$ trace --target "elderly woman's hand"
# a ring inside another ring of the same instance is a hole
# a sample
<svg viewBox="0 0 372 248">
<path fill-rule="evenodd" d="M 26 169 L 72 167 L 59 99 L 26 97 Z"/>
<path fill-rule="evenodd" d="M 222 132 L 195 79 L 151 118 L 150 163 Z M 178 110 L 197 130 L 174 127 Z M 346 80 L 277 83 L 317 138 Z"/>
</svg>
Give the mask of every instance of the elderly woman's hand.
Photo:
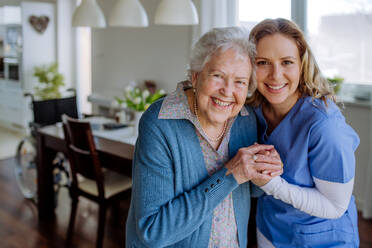
<svg viewBox="0 0 372 248">
<path fill-rule="evenodd" d="M 269 182 L 271 179 L 282 174 L 283 172 L 283 164 L 280 158 L 280 157 L 279 153 L 275 150 L 275 148 L 270 149 L 272 150 L 261 151 L 257 154 L 256 155 L 256 162 L 266 162 L 276 164 L 281 166 L 282 167 L 278 170 L 270 171 L 266 170 L 261 173 L 266 174 L 270 176 L 270 178 L 264 179 L 254 178 L 253 177 L 252 182 L 258 186 L 262 186 Z"/>
<path fill-rule="evenodd" d="M 254 181 L 259 187 L 265 184 L 274 177 L 283 173 L 282 164 L 279 156 L 276 155 L 277 153 L 272 145 L 266 145 L 256 144 L 249 147 L 239 149 L 238 153 L 224 166 L 229 169 L 227 174 L 232 174 L 239 184 L 244 183 L 250 180 Z M 274 150 L 275 152 L 271 151 Z"/>
</svg>

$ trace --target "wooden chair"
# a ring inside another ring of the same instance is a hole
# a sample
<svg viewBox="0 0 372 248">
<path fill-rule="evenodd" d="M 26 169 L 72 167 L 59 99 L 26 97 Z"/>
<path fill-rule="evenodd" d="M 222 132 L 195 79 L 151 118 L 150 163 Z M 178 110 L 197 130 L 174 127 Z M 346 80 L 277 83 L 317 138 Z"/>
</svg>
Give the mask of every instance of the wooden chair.
<svg viewBox="0 0 372 248">
<path fill-rule="evenodd" d="M 71 212 L 66 241 L 66 247 L 70 247 L 71 243 L 78 202 L 80 196 L 85 197 L 99 204 L 99 217 L 96 243 L 96 247 L 102 247 L 104 231 L 106 212 L 107 207 L 117 200 L 124 197 L 128 197 L 132 185 L 131 178 L 113 171 L 107 170 L 105 172 L 101 166 L 101 162 L 98 155 L 94 141 L 90 124 L 64 115 L 63 118 L 63 126 L 70 164 L 72 177 L 72 182 L 70 188 L 70 193 L 72 200 Z"/>
</svg>

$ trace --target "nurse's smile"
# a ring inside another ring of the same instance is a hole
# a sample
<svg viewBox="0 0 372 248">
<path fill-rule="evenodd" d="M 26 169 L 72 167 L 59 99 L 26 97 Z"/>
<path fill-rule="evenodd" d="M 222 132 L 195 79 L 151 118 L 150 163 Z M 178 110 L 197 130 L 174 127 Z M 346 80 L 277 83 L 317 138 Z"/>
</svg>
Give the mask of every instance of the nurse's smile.
<svg viewBox="0 0 372 248">
<path fill-rule="evenodd" d="M 266 83 L 265 82 L 265 86 L 269 89 L 266 89 L 270 92 L 275 94 L 276 93 L 281 93 L 282 90 L 284 90 L 282 89 L 288 85 L 289 84 L 274 85 Z"/>
</svg>

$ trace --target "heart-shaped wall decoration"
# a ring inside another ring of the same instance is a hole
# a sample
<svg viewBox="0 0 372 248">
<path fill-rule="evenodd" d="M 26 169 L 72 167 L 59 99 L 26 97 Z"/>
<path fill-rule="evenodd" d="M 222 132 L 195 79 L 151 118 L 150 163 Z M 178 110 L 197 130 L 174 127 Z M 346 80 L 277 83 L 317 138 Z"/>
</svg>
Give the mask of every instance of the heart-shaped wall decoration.
<svg viewBox="0 0 372 248">
<path fill-rule="evenodd" d="M 40 16 L 38 17 L 33 15 L 29 17 L 29 21 L 32 26 L 35 30 L 41 34 L 45 31 L 48 25 L 49 21 L 49 17 L 47 16 Z"/>
</svg>

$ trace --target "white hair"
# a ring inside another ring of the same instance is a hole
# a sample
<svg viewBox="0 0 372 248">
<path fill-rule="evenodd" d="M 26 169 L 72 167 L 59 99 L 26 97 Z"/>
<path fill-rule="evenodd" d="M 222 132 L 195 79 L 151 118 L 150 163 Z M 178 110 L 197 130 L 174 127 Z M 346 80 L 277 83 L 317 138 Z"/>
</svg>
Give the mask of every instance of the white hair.
<svg viewBox="0 0 372 248">
<path fill-rule="evenodd" d="M 223 28 L 214 28 L 208 32 L 203 35 L 195 44 L 192 50 L 190 58 L 188 73 L 189 80 L 191 80 L 191 76 L 193 72 L 201 72 L 203 68 L 209 61 L 214 54 L 218 51 L 224 51 L 230 49 L 234 49 L 238 56 L 244 57 L 248 57 L 251 63 L 252 67 L 252 73 L 249 82 L 249 92 L 252 93 L 256 89 L 255 72 L 255 58 L 256 52 L 255 45 L 249 39 L 249 32 L 247 29 L 240 27 L 227 27 Z"/>
</svg>

